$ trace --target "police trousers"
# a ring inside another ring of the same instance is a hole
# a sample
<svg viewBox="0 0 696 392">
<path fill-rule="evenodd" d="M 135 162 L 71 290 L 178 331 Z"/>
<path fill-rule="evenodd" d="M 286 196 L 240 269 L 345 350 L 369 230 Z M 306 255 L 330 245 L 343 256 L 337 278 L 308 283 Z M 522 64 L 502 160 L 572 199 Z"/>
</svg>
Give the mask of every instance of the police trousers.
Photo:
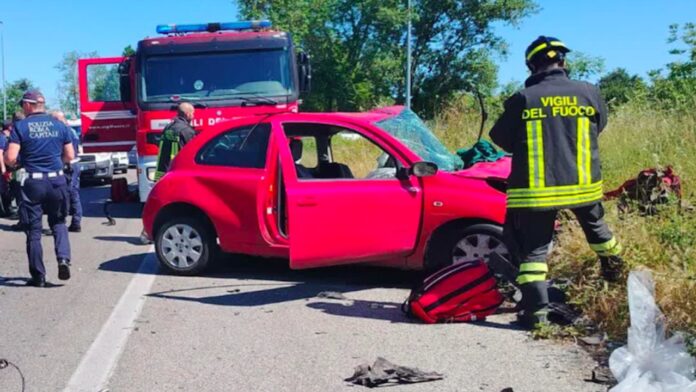
<svg viewBox="0 0 696 392">
<path fill-rule="evenodd" d="M 69 184 L 69 213 L 72 217 L 72 225 L 80 226 L 83 213 L 80 196 L 80 173 L 81 173 L 79 165 L 73 165 L 70 170 L 69 174 L 67 175 Z"/>
<path fill-rule="evenodd" d="M 519 264 L 519 274 L 516 280 L 523 294 L 522 309 L 535 310 L 545 307 L 548 303 L 547 278 L 548 267 L 546 261 L 554 235 L 557 210 L 537 211 L 522 209 L 508 209 L 504 229 L 504 239 L 514 263 Z M 581 226 L 591 249 L 601 256 L 607 256 L 619 254 L 621 248 L 604 220 L 604 210 L 600 201 L 592 205 L 571 209 Z"/>
<path fill-rule="evenodd" d="M 26 178 L 21 186 L 22 207 L 26 220 L 26 246 L 28 257 L 30 274 L 34 278 L 40 278 L 46 275 L 43 259 L 43 250 L 41 242 L 42 234 L 42 217 L 45 212 L 48 216 L 48 222 L 54 237 L 54 247 L 56 258 L 70 260 L 70 246 L 67 229 L 65 222 L 68 211 L 69 192 L 66 177 L 61 175 L 54 177 L 44 177 L 40 179 Z"/>
</svg>

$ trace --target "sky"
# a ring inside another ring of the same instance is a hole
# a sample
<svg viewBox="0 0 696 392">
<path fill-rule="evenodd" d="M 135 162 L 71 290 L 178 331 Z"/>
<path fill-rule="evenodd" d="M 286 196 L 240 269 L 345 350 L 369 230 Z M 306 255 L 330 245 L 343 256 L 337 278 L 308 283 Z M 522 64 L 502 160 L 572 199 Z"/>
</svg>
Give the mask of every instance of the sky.
<svg viewBox="0 0 696 392">
<path fill-rule="evenodd" d="M 146 37 L 156 36 L 155 30 L 156 24 L 219 22 L 237 20 L 237 10 L 234 0 L 121 0 L 117 1 L 95 0 L 0 0 L 0 19 L 4 38 L 5 76 L 8 83 L 23 77 L 31 79 L 45 94 L 50 105 L 56 103 L 56 86 L 61 76 L 54 68 L 64 53 L 73 50 L 84 52 L 96 51 L 103 57 L 120 55 L 124 47 L 130 44 L 135 48 L 138 41 Z M 668 26 L 673 23 L 696 22 L 696 0 L 586 0 L 581 2 L 566 0 L 536 0 L 541 8 L 539 12 L 523 20 L 518 27 L 496 25 L 495 31 L 509 43 L 509 57 L 498 59 L 500 82 L 523 81 L 527 75 L 523 60 L 525 47 L 539 35 L 550 35 L 562 39 L 570 48 L 605 59 L 606 71 L 624 66 L 629 72 L 645 75 L 647 71 L 661 67 L 673 58 L 668 53 Z"/>
</svg>

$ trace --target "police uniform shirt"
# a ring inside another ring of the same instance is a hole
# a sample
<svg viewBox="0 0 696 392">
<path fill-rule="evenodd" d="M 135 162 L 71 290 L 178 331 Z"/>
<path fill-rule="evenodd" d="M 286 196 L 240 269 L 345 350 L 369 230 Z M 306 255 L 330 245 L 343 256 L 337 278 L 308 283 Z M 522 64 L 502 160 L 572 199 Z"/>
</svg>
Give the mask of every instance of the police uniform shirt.
<svg viewBox="0 0 696 392">
<path fill-rule="evenodd" d="M 20 144 L 20 160 L 28 173 L 47 173 L 60 171 L 63 167 L 62 156 L 64 145 L 72 143 L 71 131 L 64 124 L 45 113 L 36 113 L 28 115 L 26 119 L 16 122 L 10 137 L 10 143 Z"/>
<path fill-rule="evenodd" d="M 4 133 L 0 133 L 0 150 L 6 150 L 8 145 L 8 139 L 5 135 Z M 3 158 L 1 157 L 0 157 L 1 160 Z"/>
</svg>

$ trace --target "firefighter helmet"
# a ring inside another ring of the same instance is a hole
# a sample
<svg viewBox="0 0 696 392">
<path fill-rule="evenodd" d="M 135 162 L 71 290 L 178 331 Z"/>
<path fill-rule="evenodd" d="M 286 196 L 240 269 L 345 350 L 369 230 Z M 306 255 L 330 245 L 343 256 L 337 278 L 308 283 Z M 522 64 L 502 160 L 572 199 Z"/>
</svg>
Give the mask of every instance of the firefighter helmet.
<svg viewBox="0 0 696 392">
<path fill-rule="evenodd" d="M 555 37 L 545 36 L 540 36 L 532 42 L 527 48 L 525 52 L 525 58 L 528 65 L 540 63 L 541 62 L 560 61 L 564 59 L 566 53 L 570 52 L 570 49 L 561 41 Z"/>
</svg>

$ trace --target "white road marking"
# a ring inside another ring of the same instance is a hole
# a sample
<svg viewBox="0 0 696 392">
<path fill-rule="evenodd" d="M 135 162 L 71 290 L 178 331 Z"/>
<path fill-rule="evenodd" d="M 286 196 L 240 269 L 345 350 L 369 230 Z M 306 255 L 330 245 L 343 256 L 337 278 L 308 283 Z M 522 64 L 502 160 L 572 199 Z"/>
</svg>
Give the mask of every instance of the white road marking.
<svg viewBox="0 0 696 392">
<path fill-rule="evenodd" d="M 80 363 L 63 392 L 90 392 L 101 391 L 107 384 L 124 349 L 129 336 L 134 327 L 134 323 L 140 312 L 146 299 L 145 295 L 148 293 L 155 279 L 158 267 L 152 247 L 149 254 L 145 256 L 136 273 L 109 317 Z"/>
</svg>

